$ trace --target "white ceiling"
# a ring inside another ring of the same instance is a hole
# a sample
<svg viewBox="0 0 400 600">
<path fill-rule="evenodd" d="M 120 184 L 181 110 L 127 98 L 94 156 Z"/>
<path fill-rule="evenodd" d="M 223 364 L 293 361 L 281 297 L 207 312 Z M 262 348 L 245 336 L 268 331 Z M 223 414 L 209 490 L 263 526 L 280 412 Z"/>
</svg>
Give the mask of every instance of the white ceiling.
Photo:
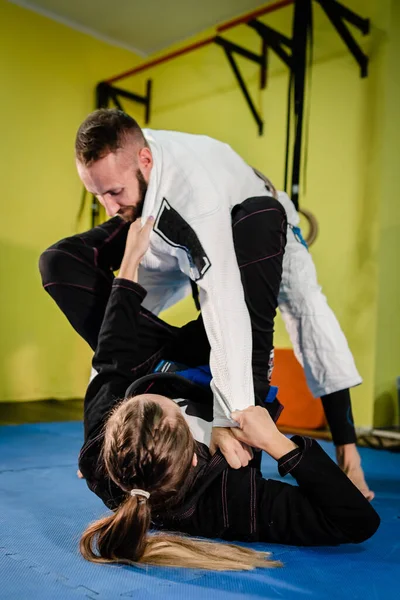
<svg viewBox="0 0 400 600">
<path fill-rule="evenodd" d="M 96 0 L 8 0 L 14 3 L 114 44 L 127 48 L 142 56 L 146 56 L 161 50 L 215 25 L 267 4 L 269 0 Z"/>
</svg>

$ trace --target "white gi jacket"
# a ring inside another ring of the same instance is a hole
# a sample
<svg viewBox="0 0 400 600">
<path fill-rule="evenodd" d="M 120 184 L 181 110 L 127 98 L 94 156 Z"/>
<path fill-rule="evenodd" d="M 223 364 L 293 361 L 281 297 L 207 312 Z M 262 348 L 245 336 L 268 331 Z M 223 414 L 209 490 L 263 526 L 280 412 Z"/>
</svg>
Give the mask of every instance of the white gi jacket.
<svg viewBox="0 0 400 600">
<path fill-rule="evenodd" d="M 156 218 L 148 250 L 139 269 L 139 282 L 149 291 L 143 305 L 156 314 L 179 301 L 191 292 L 189 277 L 196 281 L 200 289 L 200 300 L 205 327 L 211 346 L 210 365 L 213 379 L 211 384 L 214 396 L 214 426 L 231 426 L 236 424 L 229 417 L 233 410 L 241 410 L 254 403 L 251 353 L 252 349 L 251 327 L 233 243 L 231 213 L 232 207 L 250 197 L 268 195 L 265 184 L 241 158 L 227 145 L 208 137 L 175 132 L 144 129 L 144 134 L 150 146 L 154 161 L 142 214 L 143 222 L 150 214 Z M 298 225 L 299 217 L 292 202 L 285 193 L 279 191 L 278 196 L 288 215 L 288 241 L 284 257 L 282 284 L 279 297 L 279 306 L 298 359 L 304 368 L 308 384 L 315 397 L 357 385 L 361 382 L 345 337 L 318 284 L 312 257 L 293 233 L 293 227 Z M 183 246 L 190 239 L 190 252 Z"/>
<path fill-rule="evenodd" d="M 138 280 L 149 292 L 143 305 L 157 313 L 171 305 L 187 293 L 189 277 L 199 285 L 203 320 L 211 348 L 210 365 L 213 378 L 211 385 L 214 396 L 214 426 L 231 426 L 236 424 L 230 419 L 230 412 L 254 404 L 254 395 L 252 369 L 252 338 L 250 318 L 247 309 L 233 242 L 231 209 L 249 197 L 268 195 L 264 182 L 256 176 L 251 168 L 228 145 L 207 137 L 175 132 L 143 130 L 150 147 L 154 160 L 142 215 L 143 223 L 150 214 L 156 219 L 150 238 L 150 246 L 142 261 Z"/>
</svg>

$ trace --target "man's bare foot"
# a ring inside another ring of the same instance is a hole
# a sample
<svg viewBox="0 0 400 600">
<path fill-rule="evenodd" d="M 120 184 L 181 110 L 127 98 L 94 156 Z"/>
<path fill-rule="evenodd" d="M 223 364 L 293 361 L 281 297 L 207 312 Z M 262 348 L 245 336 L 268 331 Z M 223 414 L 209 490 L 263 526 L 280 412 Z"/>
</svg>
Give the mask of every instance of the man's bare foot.
<svg viewBox="0 0 400 600">
<path fill-rule="evenodd" d="M 361 461 L 359 453 L 355 444 L 347 444 L 345 445 L 336 447 L 336 455 L 338 464 L 342 470 L 343 470 L 353 483 L 363 494 L 371 502 L 375 496 L 374 492 L 370 490 L 366 482 L 363 470 L 361 466 Z"/>
</svg>

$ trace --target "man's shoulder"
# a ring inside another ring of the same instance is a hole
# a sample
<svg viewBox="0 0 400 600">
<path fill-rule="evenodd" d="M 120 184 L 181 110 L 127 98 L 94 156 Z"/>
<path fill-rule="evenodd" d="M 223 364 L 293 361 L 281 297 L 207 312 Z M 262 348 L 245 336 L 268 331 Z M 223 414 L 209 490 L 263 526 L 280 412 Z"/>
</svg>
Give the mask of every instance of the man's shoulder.
<svg viewBox="0 0 400 600">
<path fill-rule="evenodd" d="M 171 130 L 158 130 L 146 128 L 142 130 L 147 141 L 162 144 L 174 143 L 186 145 L 194 145 L 194 146 L 206 144 L 228 146 L 223 142 L 218 140 L 207 135 L 199 133 L 194 133 Z"/>
</svg>

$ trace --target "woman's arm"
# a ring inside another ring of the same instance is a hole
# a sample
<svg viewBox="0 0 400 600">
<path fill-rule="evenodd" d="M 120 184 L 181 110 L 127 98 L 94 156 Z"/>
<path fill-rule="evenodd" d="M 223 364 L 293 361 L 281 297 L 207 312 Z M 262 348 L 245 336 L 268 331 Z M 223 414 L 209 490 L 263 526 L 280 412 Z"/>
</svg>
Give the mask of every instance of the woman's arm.
<svg viewBox="0 0 400 600">
<path fill-rule="evenodd" d="M 138 323 L 140 308 L 146 292 L 140 285 L 136 283 L 138 266 L 142 257 L 148 246 L 149 237 L 152 226 L 152 221 L 150 218 L 142 229 L 139 221 L 135 221 L 131 226 L 128 234 L 124 256 L 118 277 L 114 281 L 99 334 L 98 343 L 93 360 L 93 366 L 97 374 L 89 385 L 85 399 L 85 439 L 98 429 L 117 400 L 123 397 L 128 386 L 132 381 L 132 374 L 131 370 L 140 351 L 140 341 L 138 337 Z"/>
<path fill-rule="evenodd" d="M 113 510 L 121 501 L 121 490 L 107 477 L 100 458 L 103 441 L 103 425 L 112 408 L 120 399 L 124 398 L 127 388 L 132 381 L 132 367 L 140 350 L 140 342 L 138 338 L 138 321 L 141 304 L 147 292 L 136 281 L 138 266 L 141 258 L 147 247 L 152 223 L 150 219 L 142 230 L 139 221 L 133 223 L 130 227 L 126 243 L 124 257 L 120 268 L 119 277 L 114 280 L 98 339 L 96 350 L 93 360 L 93 366 L 96 371 L 96 375 L 89 384 L 85 397 L 84 410 L 85 442 L 79 455 L 79 468 L 90 489 L 101 498 L 106 505 Z"/>
<path fill-rule="evenodd" d="M 380 523 L 379 516 L 368 501 L 336 464 L 332 461 L 315 440 L 296 436 L 289 440 L 278 431 L 267 411 L 259 407 L 251 407 L 243 411 L 233 413 L 233 418 L 239 423 L 240 429 L 234 430 L 236 436 L 243 441 L 264 450 L 278 461 L 279 472 L 283 476 L 289 473 L 297 480 L 298 487 L 273 480 L 256 478 L 257 528 L 259 540 L 283 544 L 302 545 L 331 545 L 343 543 L 358 543 L 366 540 L 374 534 Z"/>
</svg>

